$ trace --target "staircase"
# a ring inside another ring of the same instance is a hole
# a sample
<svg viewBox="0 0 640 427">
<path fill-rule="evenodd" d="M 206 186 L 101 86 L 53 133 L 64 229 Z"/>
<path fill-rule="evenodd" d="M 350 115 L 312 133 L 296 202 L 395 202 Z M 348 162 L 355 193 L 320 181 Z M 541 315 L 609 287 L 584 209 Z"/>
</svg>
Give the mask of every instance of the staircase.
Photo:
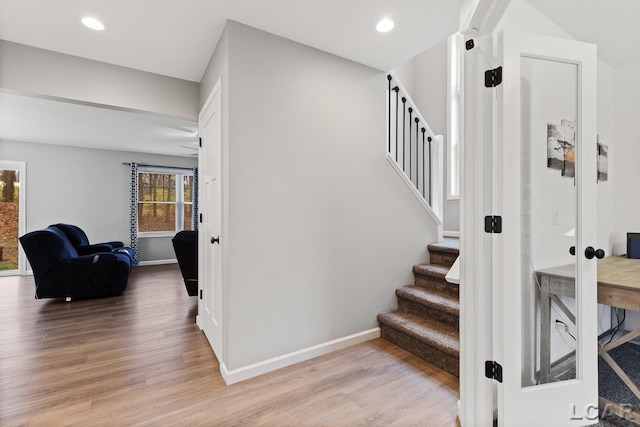
<svg viewBox="0 0 640 427">
<path fill-rule="evenodd" d="M 428 245 L 430 256 L 430 264 L 415 265 L 413 269 L 415 284 L 396 289 L 398 304 L 397 309 L 378 314 L 377 318 L 380 323 L 382 337 L 455 376 L 459 376 L 459 285 L 446 282 L 445 277 L 459 254 L 459 239 L 445 238 L 443 242 Z"/>
</svg>

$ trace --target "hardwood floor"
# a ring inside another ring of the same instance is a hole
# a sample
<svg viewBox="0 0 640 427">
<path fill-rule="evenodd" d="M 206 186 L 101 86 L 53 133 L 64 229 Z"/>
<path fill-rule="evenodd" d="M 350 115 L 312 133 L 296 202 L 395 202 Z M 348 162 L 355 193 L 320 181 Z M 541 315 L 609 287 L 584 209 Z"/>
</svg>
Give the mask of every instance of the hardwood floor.
<svg viewBox="0 0 640 427">
<path fill-rule="evenodd" d="M 280 426 L 456 426 L 456 402 L 458 398 L 458 379 L 380 338 L 227 387 L 219 372 L 218 363 L 203 334 L 196 326 L 197 299 L 187 296 L 177 265 L 135 268 L 126 291 L 123 296 L 66 303 L 59 300 L 34 300 L 33 277 L 0 277 L 0 425 L 82 425 L 190 425 L 232 426 L 241 425 Z"/>
</svg>

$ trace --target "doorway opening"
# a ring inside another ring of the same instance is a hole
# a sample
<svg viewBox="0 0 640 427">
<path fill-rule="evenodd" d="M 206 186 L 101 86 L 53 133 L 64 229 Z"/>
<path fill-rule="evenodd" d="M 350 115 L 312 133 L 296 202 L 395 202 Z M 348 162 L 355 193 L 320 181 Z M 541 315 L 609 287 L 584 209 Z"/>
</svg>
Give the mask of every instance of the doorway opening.
<svg viewBox="0 0 640 427">
<path fill-rule="evenodd" d="M 24 205 L 25 195 L 25 162 L 18 162 L 0 161 L 0 275 L 13 275 L 24 274 L 24 257 L 20 248 L 18 240 L 19 236 L 25 233 Z"/>
</svg>

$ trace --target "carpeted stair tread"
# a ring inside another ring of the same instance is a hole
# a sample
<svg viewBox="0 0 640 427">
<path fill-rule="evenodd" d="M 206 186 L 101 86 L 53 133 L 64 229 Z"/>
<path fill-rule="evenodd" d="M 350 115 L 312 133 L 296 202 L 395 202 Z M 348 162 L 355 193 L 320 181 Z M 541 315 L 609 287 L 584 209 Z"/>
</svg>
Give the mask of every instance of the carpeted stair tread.
<svg viewBox="0 0 640 427">
<path fill-rule="evenodd" d="M 458 255 L 459 253 L 459 239 L 453 238 L 444 238 L 442 242 L 434 243 L 428 245 L 428 249 L 431 251 L 443 252 L 450 253 Z"/>
<path fill-rule="evenodd" d="M 452 295 L 429 290 L 415 285 L 401 287 L 396 289 L 396 297 L 412 301 L 426 307 L 433 308 L 438 310 L 455 316 L 459 316 L 460 304 L 459 299 Z"/>
<path fill-rule="evenodd" d="M 459 249 L 446 246 L 441 246 L 438 244 L 429 244 L 427 247 L 430 253 L 443 253 L 450 254 L 458 256 L 459 254 Z"/>
<path fill-rule="evenodd" d="M 379 322 L 431 347 L 435 348 L 455 358 L 459 358 L 460 347 L 459 338 L 459 334 L 456 329 L 404 312 L 395 310 L 385 312 L 378 314 L 378 320 Z"/>
<path fill-rule="evenodd" d="M 413 269 L 413 273 L 417 275 L 428 276 L 441 279 L 445 279 L 445 275 L 446 276 L 450 269 L 449 267 L 433 264 L 417 264 L 419 265 L 414 265 Z"/>
<path fill-rule="evenodd" d="M 446 276 L 459 254 L 459 239 L 445 238 L 443 242 L 428 245 L 430 263 L 415 265 L 413 271 L 415 278 L 415 284 L 396 289 L 398 309 L 377 314 L 381 332 L 381 337 L 391 342 L 436 366 L 454 375 L 459 376 L 459 316 L 460 312 L 459 293 L 459 285 L 446 282 Z"/>
</svg>

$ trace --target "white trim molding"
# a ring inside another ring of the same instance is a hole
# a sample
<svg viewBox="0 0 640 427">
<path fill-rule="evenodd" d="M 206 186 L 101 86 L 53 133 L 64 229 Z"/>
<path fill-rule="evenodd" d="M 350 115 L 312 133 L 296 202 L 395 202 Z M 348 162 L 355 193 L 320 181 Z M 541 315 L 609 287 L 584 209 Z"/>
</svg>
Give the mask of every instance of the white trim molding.
<svg viewBox="0 0 640 427">
<path fill-rule="evenodd" d="M 424 209 L 431 217 L 437 225 L 438 229 L 438 241 L 442 240 L 441 236 L 443 235 L 443 223 L 438 213 L 431 207 L 428 204 L 398 164 L 391 154 L 387 153 L 386 158 L 390 164 L 414 196 Z M 439 206 L 441 209 L 442 205 Z M 441 187 L 436 187 L 437 189 Z"/>
<path fill-rule="evenodd" d="M 171 264 L 175 264 L 177 263 L 177 259 L 162 259 L 160 260 L 156 260 L 142 261 L 141 260 L 137 266 L 143 266 L 160 265 Z"/>
<path fill-rule="evenodd" d="M 220 371 L 226 384 L 229 385 L 236 383 L 267 373 L 298 363 L 358 344 L 380 337 L 380 327 L 372 329 L 330 341 L 306 348 L 290 353 L 233 370 L 229 370 L 223 362 L 220 362 Z"/>
</svg>

